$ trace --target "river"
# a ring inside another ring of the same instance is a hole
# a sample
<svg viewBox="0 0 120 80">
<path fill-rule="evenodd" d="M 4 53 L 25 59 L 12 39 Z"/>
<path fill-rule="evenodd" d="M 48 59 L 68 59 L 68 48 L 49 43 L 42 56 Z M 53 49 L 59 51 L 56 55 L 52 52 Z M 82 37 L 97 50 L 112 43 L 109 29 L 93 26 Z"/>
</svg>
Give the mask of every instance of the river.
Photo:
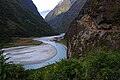
<svg viewBox="0 0 120 80">
<path fill-rule="evenodd" d="M 5 54 L 9 53 L 9 56 L 7 57 L 11 57 L 10 56 L 14 58 L 10 60 L 17 64 L 20 64 L 18 63 L 22 64 L 21 61 L 24 61 L 24 63 L 29 63 L 27 64 L 23 64 L 24 65 L 23 66 L 26 70 L 31 69 L 36 69 L 44 67 L 55 63 L 61 61 L 59 60 L 67 58 L 67 54 L 65 53 L 67 53 L 67 49 L 65 45 L 58 43 L 57 43 L 53 40 L 59 39 L 64 37 L 64 34 L 61 34 L 61 35 L 46 37 L 37 38 L 33 38 L 33 40 L 41 41 L 42 42 L 46 44 L 48 44 L 48 49 L 51 50 L 55 50 L 53 49 L 49 49 L 49 45 L 50 45 L 55 48 L 56 52 L 56 54 L 51 57 L 51 58 L 41 62 L 35 63 L 33 65 L 32 60 L 38 60 L 42 59 L 40 60 L 45 59 L 43 58 L 47 56 L 47 54 L 50 55 L 52 55 L 48 53 L 46 54 L 40 52 L 38 51 L 42 51 L 38 49 L 43 49 L 39 47 L 46 47 L 46 45 L 36 46 L 23 46 L 15 47 L 4 49 L 5 51 L 4 55 Z M 40 57 L 38 56 L 36 55 L 40 55 Z M 51 52 L 50 50 L 49 52 Z"/>
</svg>

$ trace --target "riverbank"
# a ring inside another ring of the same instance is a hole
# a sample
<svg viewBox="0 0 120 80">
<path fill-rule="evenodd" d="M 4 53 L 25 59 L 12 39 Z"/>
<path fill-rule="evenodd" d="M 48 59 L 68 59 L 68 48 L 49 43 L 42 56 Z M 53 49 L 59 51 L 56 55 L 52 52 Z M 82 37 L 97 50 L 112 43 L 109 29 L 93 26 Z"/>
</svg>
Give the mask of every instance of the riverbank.
<svg viewBox="0 0 120 80">
<path fill-rule="evenodd" d="M 32 38 L 12 38 L 12 39 L 9 43 L 3 44 L 5 45 L 1 47 L 6 48 L 7 48 L 21 46 L 26 46 L 35 45 L 39 45 L 43 43 L 39 41 L 32 40 Z"/>
<path fill-rule="evenodd" d="M 5 50 L 4 55 L 7 54 L 6 58 L 10 57 L 10 59 L 6 62 L 9 62 L 11 61 L 15 64 L 20 64 L 24 65 L 31 64 L 38 64 L 43 63 L 43 62 L 48 60 L 52 58 L 56 55 L 57 51 L 56 51 L 55 47 L 51 46 L 53 45 L 45 44 L 40 44 L 42 45 L 32 46 L 22 46 L 9 48 L 5 48 L 4 50 L 4 52 Z"/>
<path fill-rule="evenodd" d="M 64 36 L 65 35 L 57 35 L 57 36 L 43 37 L 39 38 L 35 38 L 31 39 L 33 40 L 44 43 L 44 44 L 39 45 L 23 46 L 14 47 L 6 48 L 2 49 L 4 50 L 4 54 L 3 52 L 4 55 L 7 54 L 6 58 L 10 57 L 9 61 L 8 59 L 7 62 L 11 61 L 15 64 L 22 64 L 23 66 L 26 70 L 31 69 L 36 69 L 44 67 L 55 63 L 61 61 L 61 59 L 66 59 L 67 57 L 67 47 L 66 49 L 65 45 L 58 43 L 57 44 L 54 40 L 58 39 L 62 39 L 60 38 Z"/>
<path fill-rule="evenodd" d="M 57 36 L 44 37 L 40 38 L 33 38 L 33 40 L 39 41 L 45 43 L 45 44 L 49 44 L 53 46 L 54 46 L 57 51 L 57 54 L 52 58 L 42 63 L 38 64 L 32 64 L 24 65 L 24 67 L 26 70 L 31 69 L 35 69 L 42 68 L 49 65 L 53 64 L 62 60 L 62 59 L 66 59 L 67 57 L 67 53 L 66 55 L 67 51 L 67 47 L 66 49 L 65 45 L 58 43 L 57 43 L 54 41 L 52 41 L 56 38 L 54 37 L 59 37 L 59 35 Z"/>
</svg>

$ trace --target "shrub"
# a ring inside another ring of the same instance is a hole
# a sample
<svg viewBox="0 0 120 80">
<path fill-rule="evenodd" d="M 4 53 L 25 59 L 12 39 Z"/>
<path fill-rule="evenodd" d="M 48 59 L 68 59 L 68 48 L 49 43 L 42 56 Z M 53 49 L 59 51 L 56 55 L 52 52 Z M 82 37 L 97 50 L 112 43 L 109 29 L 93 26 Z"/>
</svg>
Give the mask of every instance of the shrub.
<svg viewBox="0 0 120 80">
<path fill-rule="evenodd" d="M 93 50 L 89 52 L 90 53 L 86 55 L 84 59 L 81 60 L 77 59 L 69 59 L 61 60 L 61 61 L 49 66 L 47 66 L 43 68 L 35 70 L 30 70 L 24 71 L 24 69 L 20 66 L 12 64 L 12 65 L 5 63 L 6 60 L 4 59 L 2 54 L 1 53 L 0 60 L 0 71 L 2 74 L 0 76 L 1 79 L 0 80 L 119 80 L 120 78 L 120 55 L 119 51 L 112 51 L 114 50 L 105 51 L 102 49 L 100 50 Z"/>
<path fill-rule="evenodd" d="M 93 80 L 91 79 L 96 80 L 119 80 L 120 78 L 120 53 L 116 51 L 110 51 L 106 52 L 102 50 L 98 51 L 95 52 L 97 53 L 90 53 L 82 63 L 83 69 L 83 70 L 84 79 Z"/>
<path fill-rule="evenodd" d="M 77 80 L 81 78 L 82 77 L 81 74 L 81 68 L 80 61 L 76 59 L 70 59 L 66 60 L 62 60 L 59 62 L 50 66 L 46 67 L 42 69 L 36 70 L 30 71 L 32 70 L 28 71 L 29 75 L 33 76 L 28 78 L 30 79 L 28 80 L 40 80 L 38 79 L 43 80 Z M 37 77 L 39 78 L 36 78 Z"/>
<path fill-rule="evenodd" d="M 85 56 L 84 60 L 75 59 L 71 59 L 61 60 L 61 61 L 56 63 L 56 64 L 51 65 L 41 69 L 35 70 L 31 70 L 27 71 L 29 76 L 28 77 L 27 79 L 30 80 L 119 80 L 120 78 L 120 56 L 119 52 L 115 51 L 105 51 L 101 49 L 102 50 L 95 50 L 90 52 Z"/>
<path fill-rule="evenodd" d="M 7 55 L 3 55 L 3 51 L 0 51 L 0 80 L 24 80 L 25 78 L 25 72 L 23 67 L 19 65 L 9 64 L 11 63 L 6 63 L 6 61 L 10 58 L 6 58 L 5 60 L 5 56 Z"/>
</svg>

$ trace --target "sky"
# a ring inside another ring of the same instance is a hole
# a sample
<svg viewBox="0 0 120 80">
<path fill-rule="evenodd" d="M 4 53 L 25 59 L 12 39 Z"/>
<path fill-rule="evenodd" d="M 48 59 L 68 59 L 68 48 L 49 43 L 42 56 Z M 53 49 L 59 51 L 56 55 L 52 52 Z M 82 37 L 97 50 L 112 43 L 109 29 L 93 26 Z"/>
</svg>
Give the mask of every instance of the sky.
<svg viewBox="0 0 120 80">
<path fill-rule="evenodd" d="M 60 0 L 32 0 L 38 9 L 39 13 L 40 12 L 48 10 L 51 10 L 57 5 Z"/>
</svg>

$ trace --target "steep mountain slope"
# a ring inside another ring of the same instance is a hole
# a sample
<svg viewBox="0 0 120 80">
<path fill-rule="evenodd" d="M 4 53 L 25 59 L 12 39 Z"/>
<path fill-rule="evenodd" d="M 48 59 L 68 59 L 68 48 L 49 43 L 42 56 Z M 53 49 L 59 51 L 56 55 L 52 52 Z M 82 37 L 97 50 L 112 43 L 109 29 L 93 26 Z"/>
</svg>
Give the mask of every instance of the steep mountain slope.
<svg viewBox="0 0 120 80">
<path fill-rule="evenodd" d="M 0 41 L 4 41 L 9 40 L 10 37 L 21 37 L 36 36 L 40 36 L 49 35 L 53 34 L 52 30 L 49 26 L 38 13 L 36 8 L 32 2 L 32 0 L 23 0 L 25 1 L 21 0 L 22 1 L 18 0 L 0 0 L 0 36 L 1 34 L 0 39 Z M 20 2 L 23 1 L 22 3 Z M 30 6 L 32 7 L 29 7 Z"/>
<path fill-rule="evenodd" d="M 22 3 L 32 12 L 38 15 L 40 15 L 35 5 L 34 5 L 32 0 L 18 0 L 22 2 L 20 3 Z"/>
<path fill-rule="evenodd" d="M 61 33 L 62 30 L 62 32 L 66 32 L 67 31 L 69 27 L 71 22 L 79 15 L 79 13 L 85 4 L 87 0 L 78 0 L 72 5 L 74 6 L 70 6 L 72 7 L 64 14 L 62 21 L 61 20 L 59 27 L 58 25 L 58 29 Z"/>
<path fill-rule="evenodd" d="M 61 27 L 63 23 L 63 21 L 66 17 L 64 15 L 71 7 L 75 2 L 77 0 L 61 0 L 57 6 L 46 16 L 45 20 L 53 27 L 55 31 L 60 33 L 63 32 L 67 31 L 65 30 L 61 31 L 63 30 L 58 30 L 58 28 L 62 29 L 64 27 Z M 64 23 L 66 23 L 65 21 Z M 67 19 L 67 21 L 68 21 L 68 20 Z"/>
<path fill-rule="evenodd" d="M 99 48 L 103 48 L 107 50 L 114 49 L 119 50 L 120 48 L 120 14 L 119 16 L 120 8 L 120 1 L 118 0 L 87 0 L 87 2 L 83 8 L 82 11 L 80 11 L 79 15 L 71 24 L 69 29 L 67 33 L 68 45 L 68 57 L 75 57 L 79 58 L 85 56 L 85 53 L 89 53 L 90 50 L 94 49 L 98 50 Z"/>
</svg>

